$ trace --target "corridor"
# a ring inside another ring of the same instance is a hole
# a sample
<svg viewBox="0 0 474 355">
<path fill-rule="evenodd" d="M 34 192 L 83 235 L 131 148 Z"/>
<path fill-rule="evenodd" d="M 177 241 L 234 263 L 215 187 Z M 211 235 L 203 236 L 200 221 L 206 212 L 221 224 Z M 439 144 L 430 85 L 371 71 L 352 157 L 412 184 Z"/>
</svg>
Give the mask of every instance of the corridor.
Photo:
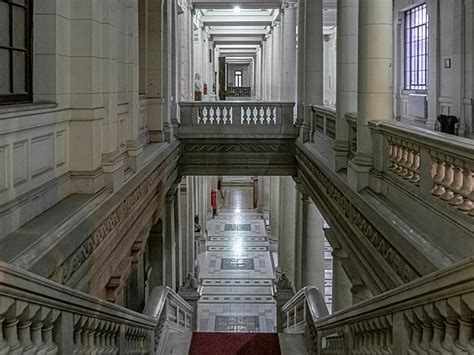
<svg viewBox="0 0 474 355">
<path fill-rule="evenodd" d="M 199 255 L 200 273 L 200 282 L 202 286 L 202 295 L 198 305 L 198 332 L 275 332 L 276 322 L 276 305 L 273 297 L 274 269 L 269 249 L 269 242 L 262 213 L 253 208 L 253 188 L 251 178 L 224 178 L 222 191 L 224 196 L 220 198 L 220 209 L 217 216 L 207 222 L 208 238 L 205 251 Z"/>
</svg>

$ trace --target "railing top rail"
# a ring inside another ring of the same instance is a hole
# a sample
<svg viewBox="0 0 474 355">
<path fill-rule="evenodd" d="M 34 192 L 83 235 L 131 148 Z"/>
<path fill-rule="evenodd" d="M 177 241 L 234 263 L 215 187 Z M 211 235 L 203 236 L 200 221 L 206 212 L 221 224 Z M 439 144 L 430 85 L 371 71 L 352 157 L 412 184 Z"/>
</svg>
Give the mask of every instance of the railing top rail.
<svg viewBox="0 0 474 355">
<path fill-rule="evenodd" d="M 449 151 L 462 156 L 470 160 L 474 160 L 474 141 L 470 139 L 466 138 L 429 130 L 424 128 L 414 126 L 399 122 L 373 121 L 368 122 L 372 128 L 394 135 L 403 137 L 434 149 L 438 151 Z"/>
<path fill-rule="evenodd" d="M 277 106 L 287 106 L 289 105 L 294 106 L 295 104 L 294 102 L 278 101 L 255 101 L 247 100 L 249 101 L 244 101 L 238 100 L 240 101 L 182 101 L 177 104 L 182 107 L 197 106 L 233 106 L 237 107 L 244 106 L 270 106 L 268 105 Z"/>
<path fill-rule="evenodd" d="M 0 295 L 11 298 L 19 299 L 41 305 L 78 314 L 114 321 L 118 321 L 135 325 L 139 324 L 144 327 L 151 329 L 156 326 L 156 320 L 151 317 L 145 315 L 114 304 L 82 292 L 57 283 L 3 262 L 0 262 Z"/>
<path fill-rule="evenodd" d="M 312 286 L 308 286 L 301 289 L 282 307 L 282 312 L 287 312 L 299 303 L 304 300 L 307 302 L 309 310 L 313 319 L 315 320 L 328 315 L 329 313 L 325 303 L 324 298 L 318 288 Z"/>
<path fill-rule="evenodd" d="M 378 295 L 371 299 L 334 313 L 330 316 L 318 320 L 317 325 L 318 329 L 330 328 L 339 323 L 345 323 L 361 319 L 370 318 L 380 315 L 390 314 L 410 308 L 410 309 L 427 303 L 434 302 L 439 300 L 474 292 L 474 256 L 444 269 L 425 276 L 403 285 L 385 293 Z"/>
<path fill-rule="evenodd" d="M 153 289 L 150 294 L 149 299 L 144 309 L 143 313 L 148 316 L 158 318 L 162 312 L 168 298 L 173 299 L 181 308 L 190 313 L 194 312 L 193 311 L 192 307 L 174 291 L 170 288 L 166 286 L 158 286 Z"/>
<path fill-rule="evenodd" d="M 314 111 L 321 111 L 329 114 L 334 115 L 336 114 L 336 110 L 330 107 L 325 106 L 321 105 L 309 105 L 310 108 Z"/>
</svg>

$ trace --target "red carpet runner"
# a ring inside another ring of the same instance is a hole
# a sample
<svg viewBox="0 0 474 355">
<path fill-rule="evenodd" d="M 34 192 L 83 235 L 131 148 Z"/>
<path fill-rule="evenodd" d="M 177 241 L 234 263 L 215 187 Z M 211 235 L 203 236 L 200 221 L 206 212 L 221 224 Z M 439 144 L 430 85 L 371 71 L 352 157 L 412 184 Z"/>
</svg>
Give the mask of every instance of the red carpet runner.
<svg viewBox="0 0 474 355">
<path fill-rule="evenodd" d="M 274 333 L 193 333 L 189 355 L 281 355 L 278 334 Z"/>
</svg>

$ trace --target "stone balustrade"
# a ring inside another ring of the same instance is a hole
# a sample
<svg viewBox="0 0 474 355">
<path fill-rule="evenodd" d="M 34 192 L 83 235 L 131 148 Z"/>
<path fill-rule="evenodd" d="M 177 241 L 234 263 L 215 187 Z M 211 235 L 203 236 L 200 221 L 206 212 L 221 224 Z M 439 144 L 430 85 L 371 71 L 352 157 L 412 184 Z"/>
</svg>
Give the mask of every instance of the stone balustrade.
<svg viewBox="0 0 474 355">
<path fill-rule="evenodd" d="M 316 313 L 310 312 L 314 322 L 307 325 L 313 329 L 312 345 L 315 349 L 314 354 L 395 354 L 399 355 L 412 354 L 474 354 L 474 335 L 473 331 L 474 313 L 474 258 L 470 258 L 447 268 L 411 282 L 359 304 L 322 318 Z"/>
<path fill-rule="evenodd" d="M 297 135 L 297 130 L 293 123 L 293 109 L 294 103 L 278 102 L 256 102 L 248 101 L 242 102 L 223 101 L 219 102 L 182 102 L 179 104 L 180 108 L 180 121 L 178 129 L 178 137 L 182 139 L 191 138 L 241 138 L 245 137 L 250 138 L 295 138 Z"/>
<path fill-rule="evenodd" d="M 472 140 L 431 131 L 395 122 L 385 123 L 372 122 L 371 126 L 374 138 L 374 152 L 381 152 L 374 156 L 374 166 L 377 172 L 397 178 L 399 183 L 405 184 L 413 192 L 428 200 L 432 200 L 439 205 L 467 216 L 474 217 L 474 144 Z"/>
<path fill-rule="evenodd" d="M 310 141 L 314 142 L 315 138 L 314 136 L 316 132 L 333 140 L 335 139 L 336 135 L 336 111 L 333 109 L 328 107 L 315 105 L 310 106 L 312 114 L 310 130 Z"/>
<path fill-rule="evenodd" d="M 289 334 L 295 334 L 304 333 L 307 345 L 313 350 L 312 353 L 316 353 L 317 349 L 317 336 L 316 329 L 313 322 L 317 319 L 328 315 L 328 311 L 323 297 L 320 291 L 315 287 L 304 287 L 297 292 L 281 309 L 281 313 L 283 316 L 283 332 Z"/>
<path fill-rule="evenodd" d="M 183 332 L 191 330 L 192 308 L 174 292 L 166 287 L 159 287 L 153 290 L 147 305 L 147 314 L 141 314 L 66 287 L 4 263 L 0 263 L 0 354 L 66 354 L 70 353 L 85 354 L 158 354 L 166 334 L 171 331 Z"/>
<path fill-rule="evenodd" d="M 357 151 L 357 118 L 356 114 L 346 114 L 346 118 L 348 126 L 348 133 L 349 151 L 348 158 L 350 159 L 355 156 L 355 155 Z"/>
</svg>

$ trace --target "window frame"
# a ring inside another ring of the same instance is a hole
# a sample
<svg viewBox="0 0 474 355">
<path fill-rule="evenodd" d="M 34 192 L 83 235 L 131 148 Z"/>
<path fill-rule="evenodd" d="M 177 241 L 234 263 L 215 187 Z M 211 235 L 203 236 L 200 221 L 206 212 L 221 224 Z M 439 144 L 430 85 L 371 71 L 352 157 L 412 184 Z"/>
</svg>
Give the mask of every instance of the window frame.
<svg viewBox="0 0 474 355">
<path fill-rule="evenodd" d="M 234 70 L 234 87 L 243 87 L 243 71 L 241 70 Z"/>
<path fill-rule="evenodd" d="M 0 105 L 5 105 L 23 103 L 31 103 L 33 100 L 33 47 L 33 0 L 24 0 L 25 4 L 23 5 L 16 3 L 12 0 L 0 0 L 0 3 L 6 3 L 9 9 L 9 30 L 10 30 L 8 46 L 0 45 L 0 49 L 7 50 L 9 53 L 9 80 L 10 92 L 13 91 L 14 85 L 14 79 L 13 74 L 14 66 L 13 51 L 19 51 L 25 53 L 25 93 L 20 93 L 0 94 Z M 25 29 L 24 38 L 25 44 L 24 48 L 15 47 L 13 44 L 13 8 L 16 6 L 25 9 Z"/>
<path fill-rule="evenodd" d="M 404 70 L 403 74 L 404 82 L 404 91 L 428 92 L 429 85 L 429 21 L 427 3 L 425 2 L 409 8 L 403 12 L 404 24 L 404 39 L 403 43 L 404 47 Z M 416 24 L 416 14 L 424 10 L 426 15 L 423 22 Z M 420 49 L 420 45 L 425 40 L 424 53 Z M 421 80 L 420 75 L 423 71 L 424 76 L 424 80 Z M 424 31 L 424 35 L 419 33 Z"/>
</svg>

